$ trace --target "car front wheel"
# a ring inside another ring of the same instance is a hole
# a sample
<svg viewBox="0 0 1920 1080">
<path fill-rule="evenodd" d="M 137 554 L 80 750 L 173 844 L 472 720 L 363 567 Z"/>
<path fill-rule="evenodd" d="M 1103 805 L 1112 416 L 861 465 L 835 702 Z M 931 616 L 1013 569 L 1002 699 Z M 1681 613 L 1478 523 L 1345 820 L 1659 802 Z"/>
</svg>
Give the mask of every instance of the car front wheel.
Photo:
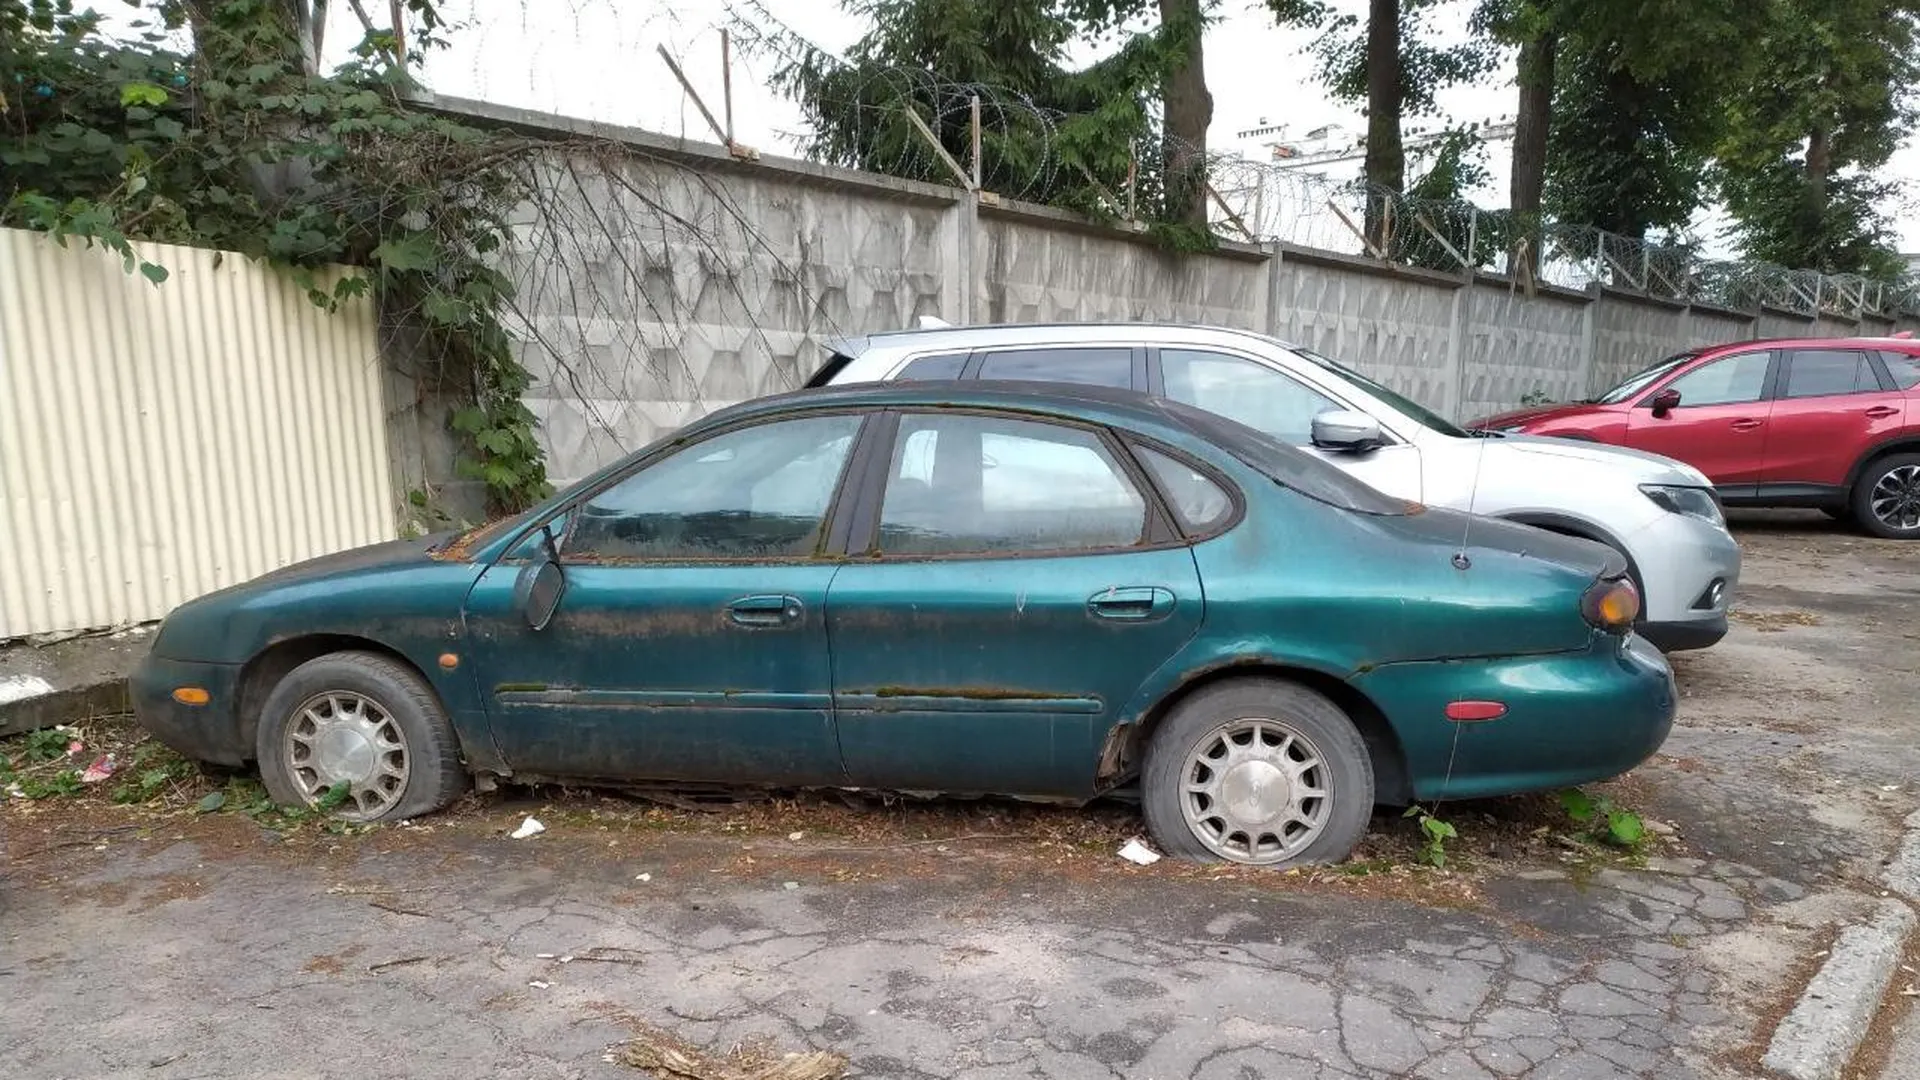
<svg viewBox="0 0 1920 1080">
<path fill-rule="evenodd" d="M 1337 862 L 1346 858 L 1365 834 L 1375 800 L 1372 762 L 1360 734 L 1345 713 L 1325 696 L 1295 683 L 1271 679 L 1238 679 L 1204 688 L 1176 706 L 1151 737 L 1142 774 L 1142 803 L 1147 825 L 1161 847 L 1176 856 L 1276 867 Z"/>
<path fill-rule="evenodd" d="M 1869 465 L 1854 486 L 1852 501 L 1854 515 L 1863 529 L 1876 536 L 1892 539 L 1920 539 L 1920 454 L 1892 454 Z"/>
<path fill-rule="evenodd" d="M 255 740 L 263 782 L 274 801 L 287 806 L 314 806 L 343 784 L 344 796 L 333 809 L 338 816 L 355 821 L 400 820 L 444 808 L 465 790 L 467 782 L 452 728 L 434 692 L 416 672 L 388 656 L 366 652 L 342 652 L 322 656 L 297 667 L 276 686 L 265 704 Z"/>
</svg>

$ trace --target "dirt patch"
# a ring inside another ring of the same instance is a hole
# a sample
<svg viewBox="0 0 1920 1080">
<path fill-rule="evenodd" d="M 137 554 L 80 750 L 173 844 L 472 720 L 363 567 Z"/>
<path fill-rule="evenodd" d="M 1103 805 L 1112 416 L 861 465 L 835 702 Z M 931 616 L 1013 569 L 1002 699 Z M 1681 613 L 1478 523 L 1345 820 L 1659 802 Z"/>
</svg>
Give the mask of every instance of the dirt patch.
<svg viewBox="0 0 1920 1080">
<path fill-rule="evenodd" d="M 1743 608 L 1737 608 L 1729 612 L 1729 619 L 1749 625 L 1760 633 L 1778 633 L 1795 626 L 1805 627 L 1822 625 L 1823 620 L 1818 614 L 1800 610 L 1768 611 L 1756 611 Z"/>
</svg>

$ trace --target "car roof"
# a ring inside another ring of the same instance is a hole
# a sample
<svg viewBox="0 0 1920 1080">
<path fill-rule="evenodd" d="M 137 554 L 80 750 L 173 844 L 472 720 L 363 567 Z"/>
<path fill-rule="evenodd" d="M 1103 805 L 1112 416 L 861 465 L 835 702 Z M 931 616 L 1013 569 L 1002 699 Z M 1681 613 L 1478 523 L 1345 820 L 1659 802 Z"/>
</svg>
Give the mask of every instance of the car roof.
<svg viewBox="0 0 1920 1080">
<path fill-rule="evenodd" d="M 853 359 L 874 348 L 972 348 L 1002 344 L 1025 345 L 1067 342 L 1109 335 L 1147 343 L 1162 340 L 1192 342 L 1196 334 L 1212 337 L 1253 339 L 1266 342 L 1278 340 L 1249 330 L 1214 325 L 1161 322 L 1097 321 L 1091 322 L 1012 323 L 906 329 L 833 339 L 826 344 L 834 352 Z"/>
<path fill-rule="evenodd" d="M 972 406 L 1070 414 L 1105 423 L 1190 427 L 1185 417 L 1171 417 L 1167 402 L 1135 390 L 1072 383 L 978 380 L 956 381 L 917 380 L 842 384 L 799 390 L 754 399 L 717 411 L 701 421 L 701 425 L 799 408 L 918 406 Z"/>
<path fill-rule="evenodd" d="M 1274 442 L 1269 437 L 1230 418 L 1175 401 L 1132 390 L 1084 384 L 986 380 L 947 381 L 927 380 L 837 384 L 757 398 L 717 411 L 684 428 L 665 441 L 676 441 L 714 427 L 758 416 L 836 408 L 935 407 L 975 407 L 1067 416 L 1092 423 L 1119 427 L 1150 435 L 1196 437 L 1239 459 L 1277 452 L 1305 456 L 1298 448 Z"/>
<path fill-rule="evenodd" d="M 1855 349 L 1868 348 L 1879 349 L 1891 347 L 1908 351 L 1920 351 L 1920 339 L 1886 336 L 1862 335 L 1850 337 L 1783 337 L 1750 339 L 1697 346 L 1687 351 L 1702 355 L 1738 349 L 1748 349 L 1757 347 L 1780 348 L 1810 348 Z"/>
</svg>

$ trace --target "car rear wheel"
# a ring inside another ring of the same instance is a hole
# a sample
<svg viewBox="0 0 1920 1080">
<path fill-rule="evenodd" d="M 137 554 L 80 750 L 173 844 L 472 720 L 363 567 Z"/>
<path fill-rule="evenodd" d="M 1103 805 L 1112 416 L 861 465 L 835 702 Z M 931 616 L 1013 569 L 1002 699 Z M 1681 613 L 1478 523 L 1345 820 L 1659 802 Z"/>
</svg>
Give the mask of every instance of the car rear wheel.
<svg viewBox="0 0 1920 1080">
<path fill-rule="evenodd" d="M 1875 536 L 1892 539 L 1920 539 L 1920 454 L 1892 454 L 1870 464 L 1856 482 L 1852 494 L 1853 513 L 1861 527 Z"/>
<path fill-rule="evenodd" d="M 345 797 L 333 812 L 354 821 L 399 820 L 446 807 L 466 789 L 467 781 L 450 723 L 431 687 L 414 671 L 388 656 L 365 652 L 340 652 L 319 657 L 295 668 L 274 688 L 263 710 L 255 742 L 264 785 L 278 804 L 312 807 L 338 785 L 346 785 Z"/>
<path fill-rule="evenodd" d="M 1272 679 L 1240 679 L 1204 688 L 1179 704 L 1152 735 L 1142 774 L 1142 805 L 1148 828 L 1164 850 L 1179 857 L 1277 867 L 1337 862 L 1347 857 L 1365 834 L 1374 803 L 1374 778 L 1371 760 L 1361 736 L 1345 713 L 1325 696 L 1298 684 Z"/>
</svg>

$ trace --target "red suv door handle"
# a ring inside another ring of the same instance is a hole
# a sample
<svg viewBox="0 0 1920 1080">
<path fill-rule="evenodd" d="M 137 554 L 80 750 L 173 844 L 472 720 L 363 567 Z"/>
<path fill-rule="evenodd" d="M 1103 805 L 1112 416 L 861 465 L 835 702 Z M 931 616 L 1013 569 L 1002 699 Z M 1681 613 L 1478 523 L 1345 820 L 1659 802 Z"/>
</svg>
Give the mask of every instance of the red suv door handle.
<svg viewBox="0 0 1920 1080">
<path fill-rule="evenodd" d="M 1752 430 L 1761 426 L 1763 421 L 1751 418 L 1741 418 L 1732 421 L 1730 424 L 1731 429 L 1735 431 L 1747 431 Z"/>
<path fill-rule="evenodd" d="M 1888 406 L 1876 406 L 1866 409 L 1864 415 L 1871 419 L 1882 419 L 1896 415 L 1901 410 Z"/>
</svg>

